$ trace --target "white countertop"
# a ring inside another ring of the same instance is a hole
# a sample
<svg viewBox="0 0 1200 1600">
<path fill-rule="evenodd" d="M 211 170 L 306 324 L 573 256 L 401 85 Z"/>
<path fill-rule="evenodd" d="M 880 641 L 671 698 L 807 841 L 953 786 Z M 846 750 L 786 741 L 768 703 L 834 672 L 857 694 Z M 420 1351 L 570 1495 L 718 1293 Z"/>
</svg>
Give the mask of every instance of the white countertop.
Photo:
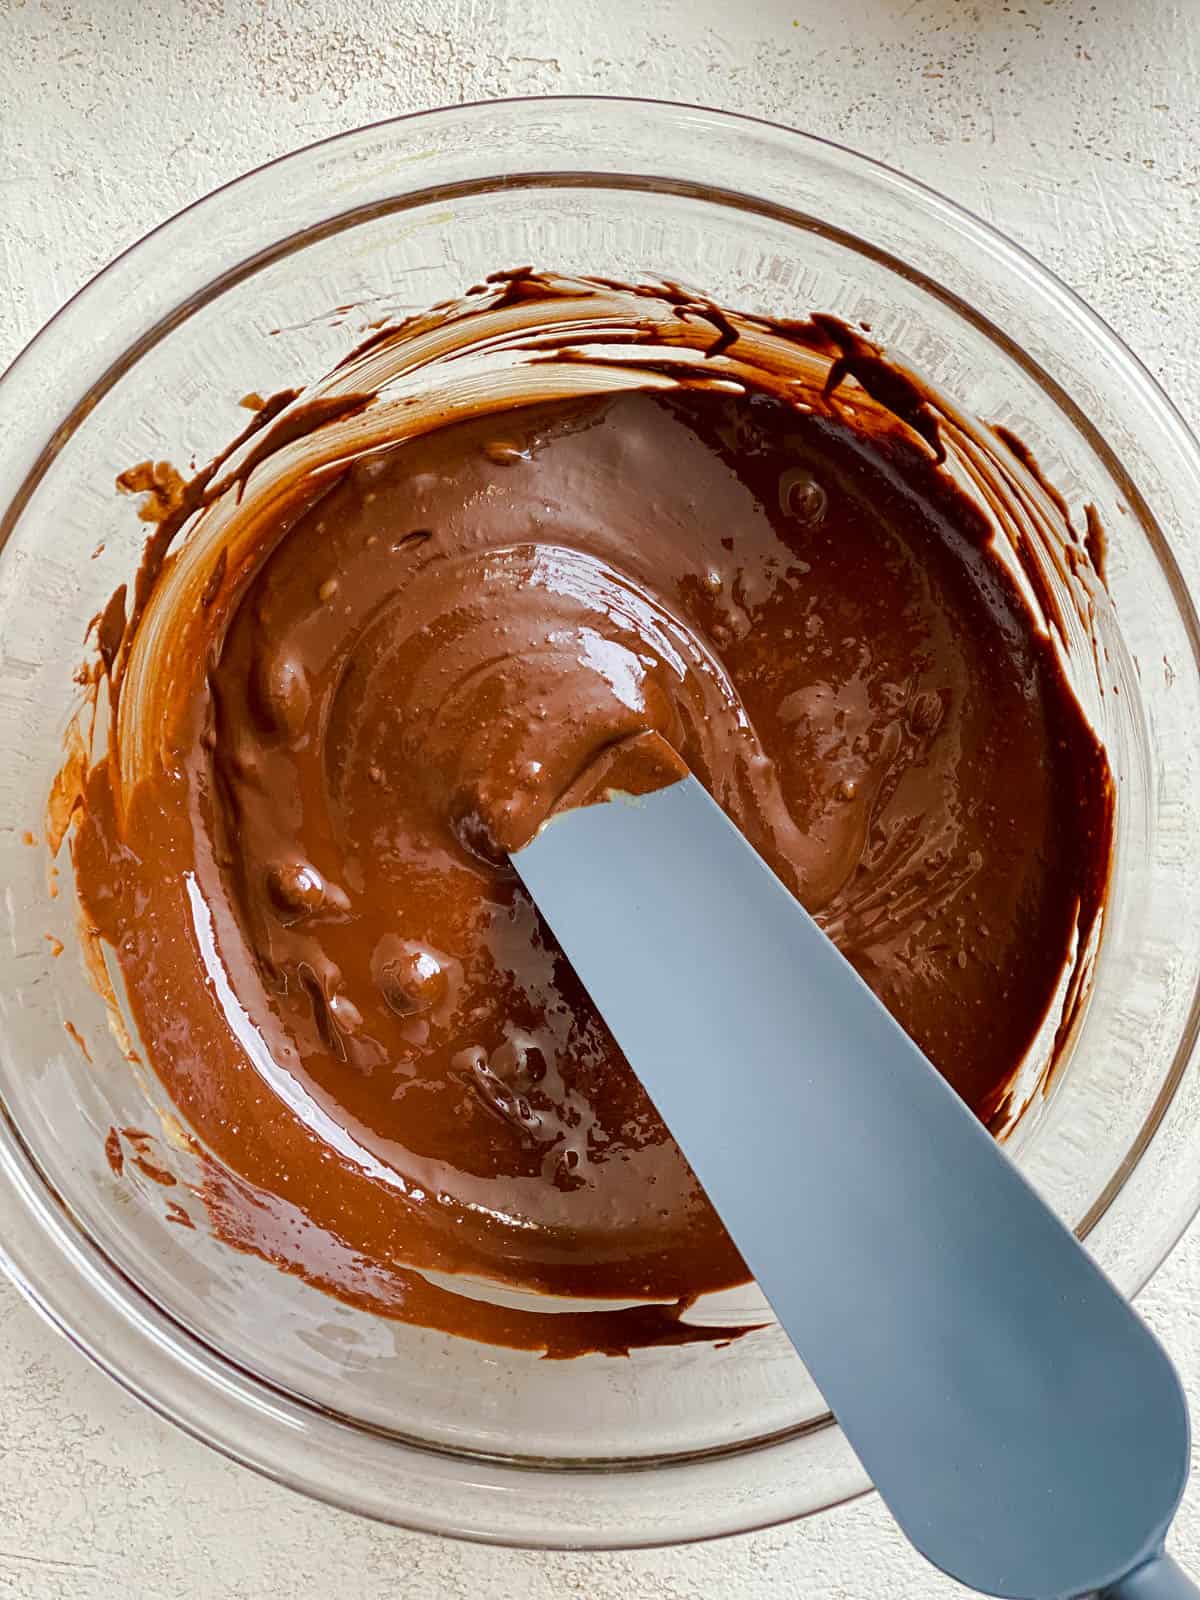
<svg viewBox="0 0 1200 1600">
<path fill-rule="evenodd" d="M 845 141 L 945 190 L 1031 248 L 1108 318 L 1161 379 L 1194 426 L 1200 425 L 1200 374 L 1189 352 L 1200 336 L 1200 2 L 1192 0 L 672 0 L 636 5 L 622 0 L 318 0 L 0 0 L 0 367 L 91 273 L 169 213 L 260 161 L 322 136 L 390 115 L 460 100 L 544 92 L 632 93 L 702 102 L 766 116 Z M 633 1555 L 545 1555 L 486 1550 L 393 1531 L 306 1502 L 217 1457 L 139 1407 L 45 1327 L 6 1284 L 0 1286 L 0 1592 L 34 1600 L 302 1596 L 341 1591 L 348 1599 L 482 1600 L 777 1600 L 948 1595 L 957 1589 L 909 1551 L 874 1497 L 793 1527 L 710 1545 Z M 1200 1226 L 1192 1229 L 1139 1302 L 1182 1371 L 1200 1418 Z M 1200 1474 L 1176 1522 L 1175 1549 L 1200 1576 Z"/>
</svg>

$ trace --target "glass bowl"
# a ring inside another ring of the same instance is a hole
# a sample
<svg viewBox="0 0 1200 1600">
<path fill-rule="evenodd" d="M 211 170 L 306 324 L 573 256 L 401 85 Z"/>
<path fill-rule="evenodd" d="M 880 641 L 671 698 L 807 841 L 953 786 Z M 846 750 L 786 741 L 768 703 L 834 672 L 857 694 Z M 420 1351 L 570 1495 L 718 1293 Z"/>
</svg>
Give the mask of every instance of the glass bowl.
<svg viewBox="0 0 1200 1600">
<path fill-rule="evenodd" d="M 1200 450 L 1159 388 L 1110 331 L 1059 282 L 992 229 L 920 185 L 840 147 L 783 128 L 689 106 L 586 98 L 477 104 L 388 122 L 303 150 L 237 181 L 165 224 L 110 266 L 51 322 L 0 381 L 0 1243 L 6 1268 L 32 1302 L 104 1369 L 162 1414 L 236 1459 L 335 1504 L 412 1527 L 522 1545 L 633 1546 L 721 1535 L 808 1514 L 868 1488 L 866 1477 L 780 1331 L 772 1325 L 722 1349 L 696 1345 L 558 1363 L 450 1338 L 358 1311 L 212 1239 L 187 1184 L 194 1173 L 154 1078 L 121 1056 L 82 963 L 69 867 L 56 872 L 42 834 L 46 797 L 60 764 L 88 622 L 135 566 L 146 527 L 113 488 L 116 473 L 144 459 L 202 463 L 240 429 L 239 398 L 319 378 L 378 321 L 454 296 L 491 271 L 530 262 L 562 272 L 677 280 L 746 311 L 796 317 L 818 309 L 858 321 L 974 415 L 1007 425 L 1029 446 L 1080 524 L 1091 503 L 1107 529 L 1109 593 L 1098 622 L 1101 693 L 1090 704 L 1119 785 L 1113 893 L 1088 1007 L 1065 1065 L 1012 1131 L 1012 1153 L 1124 1291 L 1137 1292 L 1200 1203 L 1200 1078 L 1195 1057 L 1200 969 L 1200 662 L 1196 616 Z M 110 1127 L 146 1129 L 154 1159 L 115 1175 L 104 1153 Z"/>
</svg>

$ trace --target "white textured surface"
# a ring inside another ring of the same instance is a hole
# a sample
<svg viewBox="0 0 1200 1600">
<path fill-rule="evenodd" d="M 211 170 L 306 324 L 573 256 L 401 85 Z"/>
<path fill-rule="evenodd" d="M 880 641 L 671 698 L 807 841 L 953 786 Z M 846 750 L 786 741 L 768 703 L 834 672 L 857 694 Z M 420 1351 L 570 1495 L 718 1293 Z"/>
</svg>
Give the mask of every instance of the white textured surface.
<svg viewBox="0 0 1200 1600">
<path fill-rule="evenodd" d="M 0 366 L 94 270 L 167 214 L 263 159 L 358 123 L 451 101 L 536 92 L 636 93 L 704 102 L 774 118 L 852 143 L 951 193 L 1027 245 L 1110 319 L 1161 378 L 1194 425 L 1200 423 L 1200 374 L 1190 350 L 1200 335 L 1200 11 L 1195 0 L 664 0 L 240 0 L 58 0 L 0 0 Z M 552 1556 L 490 1551 L 392 1532 L 307 1503 L 221 1460 L 143 1411 L 46 1330 L 7 1286 L 0 1287 L 0 1594 L 42 1599 L 306 1596 L 337 1587 L 357 1599 L 642 1600 L 937 1596 L 957 1592 L 906 1548 L 873 1498 L 801 1525 L 715 1545 L 629 1556 Z M 1193 1228 L 1140 1302 L 1182 1370 L 1200 1416 L 1200 1228 Z M 1200 1476 L 1177 1521 L 1176 1550 L 1200 1572 Z"/>
</svg>

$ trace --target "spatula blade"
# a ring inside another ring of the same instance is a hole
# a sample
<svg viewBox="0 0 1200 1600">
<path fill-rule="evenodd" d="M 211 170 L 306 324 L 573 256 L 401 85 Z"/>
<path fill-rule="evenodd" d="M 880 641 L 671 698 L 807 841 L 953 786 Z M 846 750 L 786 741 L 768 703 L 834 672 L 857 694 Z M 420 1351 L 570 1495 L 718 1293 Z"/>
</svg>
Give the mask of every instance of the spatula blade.
<svg viewBox="0 0 1200 1600">
<path fill-rule="evenodd" d="M 962 1582 L 991 1594 L 1029 1600 L 1099 1591 L 1156 1555 L 1187 1479 L 1189 1438 L 1185 1403 L 1174 1369 L 1153 1336 L 845 960 L 692 776 L 647 795 L 560 813 L 512 862 L 660 1111 L 892 1513 L 918 1550 Z"/>
</svg>

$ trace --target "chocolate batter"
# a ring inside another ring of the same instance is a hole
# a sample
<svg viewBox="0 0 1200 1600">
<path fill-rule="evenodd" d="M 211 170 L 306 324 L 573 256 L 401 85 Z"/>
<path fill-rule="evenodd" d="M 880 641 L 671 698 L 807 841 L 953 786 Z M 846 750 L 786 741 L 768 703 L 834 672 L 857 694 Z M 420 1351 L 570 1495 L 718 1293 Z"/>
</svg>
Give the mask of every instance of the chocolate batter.
<svg viewBox="0 0 1200 1600">
<path fill-rule="evenodd" d="M 632 385 L 451 406 L 391 447 L 381 422 L 369 449 L 277 474 L 278 489 L 241 509 L 213 471 L 167 502 L 127 627 L 124 594 L 97 626 L 115 713 L 108 752 L 90 767 L 72 845 L 89 930 L 115 953 L 142 1044 L 204 1156 L 209 1211 L 223 1236 L 385 1314 L 558 1354 L 728 1333 L 677 1320 L 698 1294 L 745 1280 L 744 1266 L 660 1119 L 507 862 L 599 752 L 644 729 L 662 733 L 982 1119 L 999 1123 L 1018 1069 L 1100 914 L 1111 843 L 1111 787 L 1106 760 L 1016 579 L 994 554 L 992 522 L 949 473 L 935 411 L 910 380 L 838 323 L 775 330 L 667 296 L 668 314 L 709 352 L 703 369 L 682 364 L 655 323 Z M 552 321 L 562 284 L 518 274 L 474 307 L 444 310 L 381 341 L 470 333 L 472 317 L 522 311 L 531 372 L 576 361 L 581 296 L 620 297 L 611 286 L 575 286 L 570 336 L 538 345 L 527 313 Z M 239 494 L 261 464 L 370 412 L 371 396 L 353 391 L 260 428 L 235 474 Z M 614 1312 L 510 1311 L 430 1285 L 421 1268 L 563 1295 L 672 1302 Z M 191 602 L 156 606 L 183 518 L 215 504 L 226 513 L 221 537 L 194 545 Z M 804 386 L 763 354 L 770 339 L 823 369 L 824 383 Z M 150 710 L 125 705 L 137 659 Z"/>
</svg>

